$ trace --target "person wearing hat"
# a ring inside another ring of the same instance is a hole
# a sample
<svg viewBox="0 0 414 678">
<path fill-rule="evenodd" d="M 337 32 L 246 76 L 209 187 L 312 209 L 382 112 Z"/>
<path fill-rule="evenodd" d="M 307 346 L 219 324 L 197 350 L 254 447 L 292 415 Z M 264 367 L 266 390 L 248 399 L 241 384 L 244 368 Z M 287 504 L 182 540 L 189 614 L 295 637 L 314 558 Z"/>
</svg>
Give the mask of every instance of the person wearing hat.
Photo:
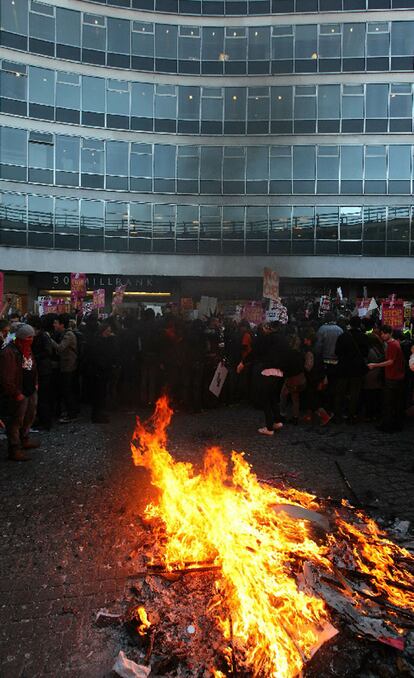
<svg viewBox="0 0 414 678">
<path fill-rule="evenodd" d="M 32 344 L 35 330 L 29 325 L 24 323 L 20 323 L 16 326 L 14 342 L 7 345 L 0 353 L 0 388 L 4 400 L 6 415 L 6 430 L 8 442 L 8 451 L 9 459 L 15 461 L 26 461 L 30 459 L 24 450 L 36 448 L 39 444 L 29 439 L 29 432 L 35 417 L 37 404 L 37 371 L 32 352 Z"/>
</svg>

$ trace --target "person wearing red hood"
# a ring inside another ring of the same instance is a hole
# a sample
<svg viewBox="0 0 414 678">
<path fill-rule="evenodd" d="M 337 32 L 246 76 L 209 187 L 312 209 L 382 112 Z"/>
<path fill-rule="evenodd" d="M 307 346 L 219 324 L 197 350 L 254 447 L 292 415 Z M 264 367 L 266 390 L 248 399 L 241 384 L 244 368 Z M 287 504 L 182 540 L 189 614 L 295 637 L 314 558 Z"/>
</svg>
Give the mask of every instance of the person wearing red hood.
<svg viewBox="0 0 414 678">
<path fill-rule="evenodd" d="M 4 348 L 0 353 L 0 389 L 5 401 L 5 409 L 7 413 L 6 429 L 8 442 L 8 451 L 9 459 L 15 461 L 26 461 L 31 459 L 23 450 L 37 448 L 39 444 L 29 439 L 29 432 L 35 417 L 37 402 L 37 373 L 35 361 L 32 352 L 32 345 L 34 334 L 34 330 L 29 324 L 21 323 L 16 326 L 15 341 Z"/>
</svg>

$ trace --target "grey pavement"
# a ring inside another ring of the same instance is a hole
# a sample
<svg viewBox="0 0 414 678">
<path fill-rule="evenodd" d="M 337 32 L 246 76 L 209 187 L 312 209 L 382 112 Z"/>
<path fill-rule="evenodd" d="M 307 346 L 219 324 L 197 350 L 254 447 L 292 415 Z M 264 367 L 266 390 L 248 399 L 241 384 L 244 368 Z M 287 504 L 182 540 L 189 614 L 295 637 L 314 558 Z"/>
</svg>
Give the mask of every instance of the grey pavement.
<svg viewBox="0 0 414 678">
<path fill-rule="evenodd" d="M 34 678 L 38 676 L 67 676 L 79 678 L 106 678 L 122 643 L 121 634 L 109 629 L 98 628 L 95 623 L 96 612 L 103 607 L 115 609 L 120 605 L 131 582 L 136 566 L 131 555 L 135 545 L 137 527 L 143 508 L 153 495 L 146 472 L 133 466 L 128 444 L 134 424 L 134 414 L 115 414 L 110 425 L 94 425 L 84 419 L 41 435 L 42 448 L 33 452 L 31 462 L 20 464 L 6 461 L 6 448 L 4 442 L 0 467 L 0 678 Z M 243 451 L 260 478 L 292 473 L 292 483 L 320 495 L 353 500 L 335 463 L 339 463 L 359 499 L 377 516 L 414 520 L 414 470 L 413 445 L 414 421 L 400 434 L 381 434 L 369 425 L 319 427 L 310 425 L 288 426 L 272 438 L 258 436 L 257 429 L 262 423 L 261 412 L 245 407 L 233 407 L 207 411 L 198 415 L 176 414 L 170 430 L 170 450 L 177 459 L 199 463 L 205 447 L 217 444 L 226 452 Z"/>
</svg>

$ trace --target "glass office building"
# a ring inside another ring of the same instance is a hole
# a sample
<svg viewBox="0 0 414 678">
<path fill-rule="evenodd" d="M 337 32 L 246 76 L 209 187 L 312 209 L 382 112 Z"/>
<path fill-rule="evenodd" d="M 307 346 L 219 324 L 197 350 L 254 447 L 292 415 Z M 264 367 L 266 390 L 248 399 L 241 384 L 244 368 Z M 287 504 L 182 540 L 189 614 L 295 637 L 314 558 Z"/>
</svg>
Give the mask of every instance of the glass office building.
<svg viewBox="0 0 414 678">
<path fill-rule="evenodd" d="M 414 211 L 413 190 L 414 0 L 93 0 L 0 0 L 0 269 L 40 271 L 85 270 L 110 274 L 142 272 L 156 275 L 228 277 L 259 276 L 265 264 L 293 278 L 411 279 L 414 253 Z"/>
</svg>

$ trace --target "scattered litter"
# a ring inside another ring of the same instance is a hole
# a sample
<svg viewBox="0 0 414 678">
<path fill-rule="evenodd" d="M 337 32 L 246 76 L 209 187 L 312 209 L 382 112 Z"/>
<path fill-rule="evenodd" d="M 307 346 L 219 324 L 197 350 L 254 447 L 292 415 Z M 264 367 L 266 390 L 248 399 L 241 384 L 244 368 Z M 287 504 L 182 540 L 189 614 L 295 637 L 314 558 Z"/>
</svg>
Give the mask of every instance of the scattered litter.
<svg viewBox="0 0 414 678">
<path fill-rule="evenodd" d="M 97 612 L 96 619 L 96 623 L 98 627 L 106 627 L 111 626 L 120 625 L 122 621 L 122 616 L 123 615 L 109 612 L 106 608 L 102 608 Z"/>
<path fill-rule="evenodd" d="M 151 671 L 151 667 L 140 665 L 131 660 L 130 661 L 122 650 L 121 650 L 112 668 L 112 670 L 116 673 L 122 678 L 147 678 Z"/>
</svg>

